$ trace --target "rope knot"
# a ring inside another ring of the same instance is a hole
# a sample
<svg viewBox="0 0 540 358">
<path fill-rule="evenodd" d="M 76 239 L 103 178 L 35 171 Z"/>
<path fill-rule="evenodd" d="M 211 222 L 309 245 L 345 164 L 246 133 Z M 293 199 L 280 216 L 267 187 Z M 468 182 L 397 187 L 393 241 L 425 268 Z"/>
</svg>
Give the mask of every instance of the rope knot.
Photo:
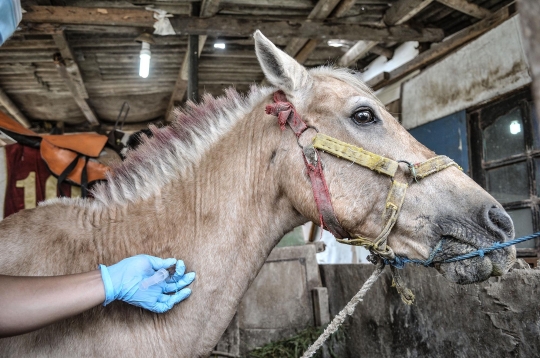
<svg viewBox="0 0 540 358">
<path fill-rule="evenodd" d="M 281 130 L 284 130 L 288 119 L 291 113 L 292 109 L 292 105 L 287 102 L 280 102 L 268 105 L 267 105 L 265 109 L 266 114 L 272 115 L 278 117 L 278 122 Z"/>
</svg>

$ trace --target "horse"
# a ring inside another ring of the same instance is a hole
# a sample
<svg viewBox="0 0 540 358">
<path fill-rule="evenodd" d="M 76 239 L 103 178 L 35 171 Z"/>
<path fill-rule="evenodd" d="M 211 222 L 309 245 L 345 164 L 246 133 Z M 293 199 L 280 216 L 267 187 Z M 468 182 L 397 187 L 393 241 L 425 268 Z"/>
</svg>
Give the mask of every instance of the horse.
<svg viewBox="0 0 540 358">
<path fill-rule="evenodd" d="M 253 86 L 248 94 L 242 95 L 229 88 L 222 97 L 204 96 L 200 104 L 190 103 L 176 113 L 176 120 L 169 126 L 151 128 L 153 135 L 144 138 L 143 143 L 109 172 L 107 182 L 97 185 L 93 192 L 94 199 L 51 199 L 30 210 L 24 210 L 0 222 L 0 273 L 8 275 L 62 275 L 94 270 L 101 264 L 110 265 L 128 256 L 142 253 L 183 259 L 188 269 L 197 272 L 192 295 L 167 313 L 158 315 L 121 302 L 96 307 L 82 314 L 28 334 L 0 340 L 0 355 L 7 357 L 115 356 L 176 357 L 203 357 L 209 355 L 232 319 L 241 299 L 273 248 L 285 233 L 306 221 L 321 222 L 302 150 L 319 132 L 389 159 L 419 163 L 433 158 L 435 154 L 415 140 L 385 108 L 368 87 L 352 71 L 325 66 L 307 70 L 257 31 L 254 35 L 257 58 L 271 86 Z M 514 232 L 511 220 L 497 201 L 454 165 L 410 185 L 387 243 L 398 256 L 425 260 L 444 237 L 441 253 L 452 256 L 512 239 Z M 318 151 L 335 218 L 350 237 L 376 237 L 384 224 L 382 216 L 392 179 L 322 151 Z M 464 261 L 438 264 L 435 268 L 450 281 L 463 284 L 481 281 L 507 272 L 515 260 L 515 249 L 508 248 Z M 264 109 L 273 105 L 277 89 L 306 124 L 307 130 L 298 137 Z M 407 164 L 400 162 L 396 175 L 412 182 Z"/>
</svg>

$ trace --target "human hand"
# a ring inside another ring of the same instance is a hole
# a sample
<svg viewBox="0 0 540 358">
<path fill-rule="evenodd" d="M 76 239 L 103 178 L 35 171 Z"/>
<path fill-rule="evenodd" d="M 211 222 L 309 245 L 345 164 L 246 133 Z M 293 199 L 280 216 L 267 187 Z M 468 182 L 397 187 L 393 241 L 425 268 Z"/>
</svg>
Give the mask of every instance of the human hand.
<svg viewBox="0 0 540 358">
<path fill-rule="evenodd" d="M 167 311 L 190 295 L 192 291 L 188 288 L 184 288 L 194 280 L 195 276 L 195 272 L 185 273 L 185 265 L 183 261 L 172 258 L 164 259 L 147 255 L 137 255 L 123 260 L 109 267 L 100 264 L 101 273 L 105 288 L 105 292 L 106 298 L 104 304 L 105 306 L 114 300 L 121 300 L 136 306 L 144 308 L 157 313 L 162 313 Z M 162 268 L 168 268 L 176 263 L 176 270 L 175 274 L 169 277 L 164 281 L 149 287 L 145 290 L 140 289 L 141 281 L 151 276 L 158 270 Z"/>
</svg>

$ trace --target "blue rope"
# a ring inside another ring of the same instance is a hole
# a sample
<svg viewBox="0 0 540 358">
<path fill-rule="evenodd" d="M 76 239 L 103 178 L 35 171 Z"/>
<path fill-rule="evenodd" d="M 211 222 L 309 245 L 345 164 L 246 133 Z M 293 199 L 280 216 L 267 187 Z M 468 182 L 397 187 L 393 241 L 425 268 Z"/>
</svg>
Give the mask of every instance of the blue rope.
<svg viewBox="0 0 540 358">
<path fill-rule="evenodd" d="M 500 243 L 495 243 L 491 246 L 486 248 L 481 248 L 475 251 L 437 262 L 438 263 L 447 263 L 459 261 L 472 258 L 477 256 L 482 257 L 487 253 L 520 243 L 526 241 L 539 237 L 540 237 L 540 232 L 536 233 L 506 242 Z M 385 264 L 393 266 L 399 269 L 404 268 L 405 264 L 410 263 L 426 266 L 426 267 L 433 266 L 435 256 L 441 249 L 443 240 L 441 240 L 432 251 L 428 259 L 427 260 L 409 259 L 410 258 L 396 256 L 393 260 L 384 259 Z"/>
</svg>

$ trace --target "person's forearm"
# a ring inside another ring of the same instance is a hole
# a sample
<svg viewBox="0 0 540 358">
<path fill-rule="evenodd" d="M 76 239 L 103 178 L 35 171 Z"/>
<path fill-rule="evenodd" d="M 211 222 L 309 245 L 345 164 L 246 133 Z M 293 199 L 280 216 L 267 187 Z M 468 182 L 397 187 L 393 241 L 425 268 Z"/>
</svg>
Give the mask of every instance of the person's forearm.
<svg viewBox="0 0 540 358">
<path fill-rule="evenodd" d="M 105 296 L 102 278 L 99 269 L 88 273 L 62 276 L 42 277 L 32 277 L 0 276 L 0 338 L 28 332 L 42 327 L 59 320 L 78 314 L 99 304 L 104 302 Z"/>
</svg>

